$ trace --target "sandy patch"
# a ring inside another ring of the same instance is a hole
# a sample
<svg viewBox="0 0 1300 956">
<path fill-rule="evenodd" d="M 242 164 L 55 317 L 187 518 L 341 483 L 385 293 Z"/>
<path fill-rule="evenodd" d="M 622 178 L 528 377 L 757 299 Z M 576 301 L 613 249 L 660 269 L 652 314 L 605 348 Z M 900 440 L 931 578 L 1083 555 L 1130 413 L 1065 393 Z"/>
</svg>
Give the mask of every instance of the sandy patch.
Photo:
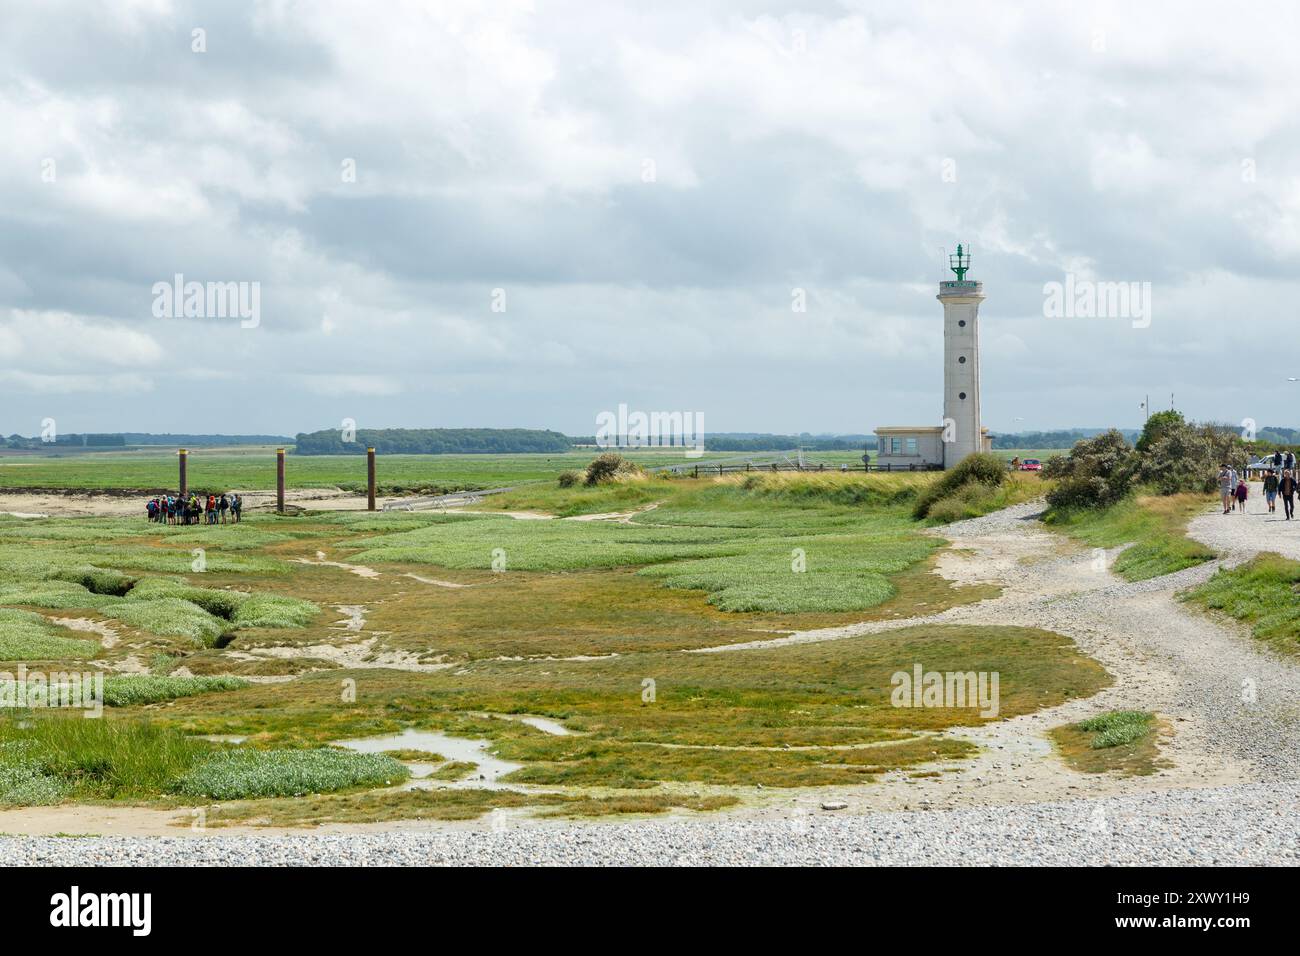
<svg viewBox="0 0 1300 956">
<path fill-rule="evenodd" d="M 324 552 L 317 551 L 315 560 L 300 557 L 293 559 L 296 563 L 337 568 L 345 570 L 364 578 L 372 579 L 380 577 L 380 572 L 369 567 L 327 560 Z"/>
<path fill-rule="evenodd" d="M 473 587 L 475 585 L 428 578 L 412 573 L 406 573 L 404 576 L 425 584 L 446 588 L 450 588 L 455 589 Z"/>
<path fill-rule="evenodd" d="M 113 627 L 105 623 L 86 618 L 67 618 L 53 617 L 49 619 L 55 623 L 72 630 L 93 633 L 100 637 L 102 645 L 105 649 L 111 649 L 119 643 L 120 635 Z"/>
</svg>

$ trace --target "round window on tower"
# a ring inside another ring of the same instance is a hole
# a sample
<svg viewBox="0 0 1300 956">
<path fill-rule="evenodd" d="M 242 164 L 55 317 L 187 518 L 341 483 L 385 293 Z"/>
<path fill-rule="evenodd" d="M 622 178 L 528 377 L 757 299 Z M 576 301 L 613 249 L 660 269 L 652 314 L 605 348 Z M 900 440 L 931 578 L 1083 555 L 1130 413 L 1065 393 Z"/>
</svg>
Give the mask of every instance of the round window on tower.
<svg viewBox="0 0 1300 956">
<path fill-rule="evenodd" d="M 960 392 L 959 395 L 959 399 L 961 400 L 965 400 L 967 396 L 965 392 Z"/>
<path fill-rule="evenodd" d="M 959 364 L 965 364 L 966 362 L 966 357 L 964 356 L 959 356 L 958 360 Z"/>
<path fill-rule="evenodd" d="M 959 327 L 963 327 L 963 329 L 966 325 L 966 320 L 963 319 L 958 322 Z"/>
</svg>

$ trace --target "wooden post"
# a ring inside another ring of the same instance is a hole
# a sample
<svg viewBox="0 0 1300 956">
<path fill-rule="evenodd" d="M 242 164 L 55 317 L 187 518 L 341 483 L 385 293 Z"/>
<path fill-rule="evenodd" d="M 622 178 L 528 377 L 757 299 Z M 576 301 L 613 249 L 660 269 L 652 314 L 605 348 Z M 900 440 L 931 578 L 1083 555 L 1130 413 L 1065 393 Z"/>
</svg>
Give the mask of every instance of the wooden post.
<svg viewBox="0 0 1300 956">
<path fill-rule="evenodd" d="M 280 447 L 277 451 L 277 513 L 283 514 L 285 502 L 285 450 Z"/>
<path fill-rule="evenodd" d="M 697 464 L 694 468 L 693 477 L 698 478 L 698 473 L 699 469 Z"/>
<path fill-rule="evenodd" d="M 187 470 L 188 450 L 183 448 L 178 450 L 179 474 L 179 497 L 183 500 L 186 498 L 188 489 Z"/>
<path fill-rule="evenodd" d="M 367 485 L 368 511 L 376 511 L 376 479 L 375 450 L 372 446 L 367 449 Z"/>
</svg>

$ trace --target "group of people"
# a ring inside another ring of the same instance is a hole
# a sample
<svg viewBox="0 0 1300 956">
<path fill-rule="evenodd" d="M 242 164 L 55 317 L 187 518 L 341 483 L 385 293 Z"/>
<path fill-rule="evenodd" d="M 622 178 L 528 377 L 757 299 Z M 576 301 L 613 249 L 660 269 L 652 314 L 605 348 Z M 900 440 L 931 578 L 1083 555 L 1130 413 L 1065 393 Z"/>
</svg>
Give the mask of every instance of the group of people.
<svg viewBox="0 0 1300 956">
<path fill-rule="evenodd" d="M 173 525 L 214 524 L 235 523 L 240 522 L 243 504 L 241 495 L 233 493 L 217 495 L 210 494 L 205 497 L 192 493 L 185 497 L 169 495 L 161 495 L 150 500 L 147 504 L 148 521 Z"/>
<path fill-rule="evenodd" d="M 1283 452 L 1279 450 L 1274 453 L 1270 461 L 1271 467 L 1264 468 L 1263 487 L 1268 513 L 1275 513 L 1277 499 L 1281 496 L 1286 521 L 1294 518 L 1295 498 L 1300 492 L 1300 475 L 1297 471 L 1296 455 L 1291 451 Z M 1246 471 L 1238 472 L 1230 465 L 1225 463 L 1220 467 L 1219 482 L 1224 515 L 1235 511 L 1245 515 L 1249 492 Z"/>
</svg>

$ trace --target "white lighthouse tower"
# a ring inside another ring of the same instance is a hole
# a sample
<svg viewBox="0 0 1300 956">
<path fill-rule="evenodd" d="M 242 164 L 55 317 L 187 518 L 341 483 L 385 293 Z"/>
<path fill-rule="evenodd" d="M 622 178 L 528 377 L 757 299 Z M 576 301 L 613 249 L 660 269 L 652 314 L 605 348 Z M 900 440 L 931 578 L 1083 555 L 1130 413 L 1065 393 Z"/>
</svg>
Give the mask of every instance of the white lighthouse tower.
<svg viewBox="0 0 1300 956">
<path fill-rule="evenodd" d="M 956 253 L 949 256 L 950 267 L 957 277 L 955 281 L 941 281 L 938 297 L 944 309 L 944 385 L 943 464 L 945 469 L 953 467 L 969 454 L 984 450 L 985 440 L 981 424 L 978 319 L 979 304 L 983 301 L 982 283 L 965 279 L 970 263 L 969 251 L 958 245 Z"/>
<path fill-rule="evenodd" d="M 978 345 L 978 309 L 984 298 L 981 282 L 967 280 L 965 276 L 970 264 L 969 250 L 958 244 L 956 253 L 949 256 L 950 266 L 957 277 L 955 281 L 941 281 L 938 297 L 944 308 L 944 390 L 943 421 L 941 425 L 880 426 L 875 429 L 878 449 L 876 467 L 883 470 L 927 470 L 953 467 L 971 453 L 991 450 L 991 440 L 981 425 L 980 402 L 980 371 Z"/>
</svg>

